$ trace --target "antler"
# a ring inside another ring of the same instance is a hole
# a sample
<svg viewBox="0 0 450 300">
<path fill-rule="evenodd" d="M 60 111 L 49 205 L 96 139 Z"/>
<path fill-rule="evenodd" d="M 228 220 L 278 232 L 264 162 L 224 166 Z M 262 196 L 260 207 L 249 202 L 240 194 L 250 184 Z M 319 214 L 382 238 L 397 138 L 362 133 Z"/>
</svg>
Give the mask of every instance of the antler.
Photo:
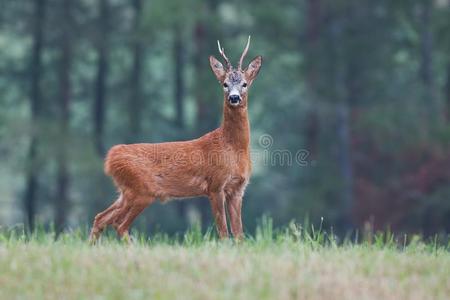
<svg viewBox="0 0 450 300">
<path fill-rule="evenodd" d="M 245 57 L 249 49 L 251 35 L 250 37 L 249 35 L 248 40 L 246 46 L 243 52 L 239 61 L 238 68 L 240 70 L 242 70 L 242 64 Z"/>
<path fill-rule="evenodd" d="M 231 65 L 229 60 L 225 54 L 224 50 L 225 49 L 221 47 L 220 42 L 218 39 L 217 41 L 219 52 L 224 59 L 226 63 L 227 69 L 229 70 L 231 69 Z"/>
</svg>

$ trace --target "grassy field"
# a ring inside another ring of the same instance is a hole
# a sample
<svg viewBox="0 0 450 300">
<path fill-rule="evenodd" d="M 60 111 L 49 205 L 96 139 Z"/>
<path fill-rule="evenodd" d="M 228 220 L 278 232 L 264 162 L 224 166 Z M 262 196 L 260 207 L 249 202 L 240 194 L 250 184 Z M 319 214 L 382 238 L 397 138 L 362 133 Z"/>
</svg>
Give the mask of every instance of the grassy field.
<svg viewBox="0 0 450 300">
<path fill-rule="evenodd" d="M 55 241 L 54 234 L 42 233 L 26 236 L 14 230 L 4 230 L 0 235 L 0 299 L 450 299 L 450 252 L 448 246 L 422 242 L 419 238 L 411 238 L 407 245 L 390 235 L 378 235 L 359 243 L 347 241 L 338 243 L 334 238 L 322 232 L 306 231 L 292 224 L 289 228 L 274 234 L 270 225 L 258 230 L 256 236 L 238 244 L 231 241 L 217 241 L 209 232 L 205 235 L 194 229 L 177 239 L 159 235 L 150 238 L 139 237 L 130 246 L 108 236 L 95 246 L 89 246 L 83 232 L 73 232 L 62 235 Z"/>
</svg>

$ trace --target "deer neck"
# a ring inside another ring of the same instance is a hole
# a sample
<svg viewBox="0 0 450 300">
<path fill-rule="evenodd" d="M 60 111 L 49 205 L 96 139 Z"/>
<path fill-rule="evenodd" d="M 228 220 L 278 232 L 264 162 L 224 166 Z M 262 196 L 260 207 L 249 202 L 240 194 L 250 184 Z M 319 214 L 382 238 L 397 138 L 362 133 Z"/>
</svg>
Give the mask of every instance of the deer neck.
<svg viewBox="0 0 450 300">
<path fill-rule="evenodd" d="M 249 150 L 250 138 L 250 127 L 247 108 L 247 104 L 241 107 L 231 107 L 227 104 L 227 100 L 225 98 L 224 105 L 224 110 L 222 128 L 223 134 L 226 142 L 230 143 L 234 147 L 241 150 Z M 247 102 L 246 99 L 244 99 L 245 103 Z"/>
</svg>

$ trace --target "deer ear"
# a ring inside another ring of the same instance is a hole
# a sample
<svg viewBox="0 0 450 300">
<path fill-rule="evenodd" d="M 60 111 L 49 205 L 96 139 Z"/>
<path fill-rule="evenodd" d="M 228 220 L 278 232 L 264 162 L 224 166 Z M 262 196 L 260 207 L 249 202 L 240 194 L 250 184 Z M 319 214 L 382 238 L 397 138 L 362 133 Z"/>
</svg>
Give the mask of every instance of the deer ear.
<svg viewBox="0 0 450 300">
<path fill-rule="evenodd" d="M 217 79 L 221 82 L 225 79 L 226 72 L 221 62 L 217 60 L 214 56 L 210 56 L 209 59 L 211 68 L 215 75 Z"/>
<path fill-rule="evenodd" d="M 250 62 L 248 66 L 245 70 L 244 72 L 247 80 L 249 81 L 253 81 L 256 77 L 262 65 L 262 56 L 257 56 Z"/>
</svg>

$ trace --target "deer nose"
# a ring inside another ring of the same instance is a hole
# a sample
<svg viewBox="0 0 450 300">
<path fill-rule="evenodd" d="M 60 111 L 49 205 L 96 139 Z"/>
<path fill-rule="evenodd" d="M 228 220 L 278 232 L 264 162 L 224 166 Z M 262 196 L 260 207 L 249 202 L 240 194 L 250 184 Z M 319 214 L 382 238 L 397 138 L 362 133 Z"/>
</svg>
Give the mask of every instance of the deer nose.
<svg viewBox="0 0 450 300">
<path fill-rule="evenodd" d="M 239 95 L 230 95 L 229 98 L 230 103 L 234 105 L 239 103 L 241 99 Z"/>
</svg>

